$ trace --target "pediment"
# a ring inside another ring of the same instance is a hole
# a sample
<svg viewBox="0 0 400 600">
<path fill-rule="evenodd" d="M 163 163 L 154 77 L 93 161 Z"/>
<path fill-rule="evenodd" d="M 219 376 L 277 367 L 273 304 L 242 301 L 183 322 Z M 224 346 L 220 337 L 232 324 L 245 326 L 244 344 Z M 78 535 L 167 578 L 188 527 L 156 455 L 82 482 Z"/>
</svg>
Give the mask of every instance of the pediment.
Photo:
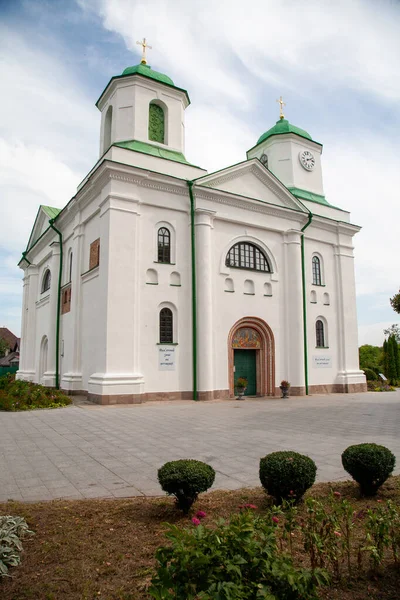
<svg viewBox="0 0 400 600">
<path fill-rule="evenodd" d="M 31 248 L 35 243 L 43 234 L 48 228 L 50 219 L 54 218 L 60 211 L 60 209 L 40 205 L 29 239 L 27 246 L 27 249 Z"/>
<path fill-rule="evenodd" d="M 299 210 L 303 212 L 308 212 L 304 207 L 268 169 L 262 165 L 258 159 L 252 159 L 200 178 L 196 180 L 196 185 L 216 189 L 251 199 L 257 199 L 273 205 Z"/>
</svg>

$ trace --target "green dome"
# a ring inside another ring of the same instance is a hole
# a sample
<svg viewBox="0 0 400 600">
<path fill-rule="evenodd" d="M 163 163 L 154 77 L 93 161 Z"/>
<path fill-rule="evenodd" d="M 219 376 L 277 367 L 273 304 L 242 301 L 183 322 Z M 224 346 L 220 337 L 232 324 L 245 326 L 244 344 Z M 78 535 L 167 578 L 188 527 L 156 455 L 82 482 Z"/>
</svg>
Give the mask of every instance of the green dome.
<svg viewBox="0 0 400 600">
<path fill-rule="evenodd" d="M 162 83 L 165 83 L 169 85 L 174 85 L 173 81 L 166 75 L 153 70 L 152 70 L 150 66 L 146 64 L 140 63 L 140 64 L 126 68 L 121 75 L 127 75 L 138 74 L 146 77 L 151 78 Z"/>
<path fill-rule="evenodd" d="M 289 123 L 288 119 L 279 119 L 275 125 L 259 137 L 257 144 L 262 142 L 272 136 L 275 135 L 290 133 L 296 134 L 307 139 L 312 140 L 312 139 L 309 133 Z"/>
</svg>

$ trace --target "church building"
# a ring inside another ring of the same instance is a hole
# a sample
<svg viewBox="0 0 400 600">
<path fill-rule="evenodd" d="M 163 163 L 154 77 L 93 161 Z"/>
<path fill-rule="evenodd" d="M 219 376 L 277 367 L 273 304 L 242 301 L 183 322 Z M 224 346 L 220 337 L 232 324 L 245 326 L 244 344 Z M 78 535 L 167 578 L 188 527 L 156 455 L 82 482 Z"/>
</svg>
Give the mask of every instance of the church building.
<svg viewBox="0 0 400 600">
<path fill-rule="evenodd" d="M 353 237 L 361 228 L 351 223 L 349 212 L 330 203 L 324 196 L 321 161 L 322 145 L 302 129 L 291 124 L 281 112 L 279 120 L 256 140 L 243 161 L 212 173 L 190 163 L 185 157 L 185 112 L 190 103 L 187 91 L 175 85 L 167 75 L 152 70 L 143 54 L 142 62 L 111 78 L 96 104 L 101 114 L 99 160 L 77 188 L 77 192 L 62 210 L 41 205 L 19 265 L 24 270 L 22 329 L 18 378 L 86 395 L 94 402 L 105 404 L 165 399 L 209 400 L 235 397 L 237 378 L 247 379 L 246 396 L 278 397 L 281 380 L 289 380 L 291 395 L 366 391 L 365 375 L 359 368 L 353 246 Z"/>
</svg>

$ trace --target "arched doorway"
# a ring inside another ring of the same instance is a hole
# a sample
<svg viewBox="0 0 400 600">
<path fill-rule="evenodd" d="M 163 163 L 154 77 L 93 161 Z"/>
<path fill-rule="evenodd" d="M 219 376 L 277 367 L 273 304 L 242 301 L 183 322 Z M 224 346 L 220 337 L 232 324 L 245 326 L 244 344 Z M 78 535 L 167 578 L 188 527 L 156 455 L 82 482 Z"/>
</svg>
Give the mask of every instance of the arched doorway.
<svg viewBox="0 0 400 600">
<path fill-rule="evenodd" d="M 263 320 L 256 317 L 245 317 L 236 322 L 229 332 L 228 340 L 229 372 L 229 390 L 230 396 L 234 396 L 235 390 L 235 382 L 238 377 L 246 377 L 248 384 L 246 395 L 275 396 L 275 348 L 274 337 L 271 329 Z"/>
<path fill-rule="evenodd" d="M 39 383 L 43 385 L 43 377 L 47 369 L 48 347 L 48 340 L 47 336 L 43 336 L 41 343 L 40 350 L 39 373 Z"/>
</svg>

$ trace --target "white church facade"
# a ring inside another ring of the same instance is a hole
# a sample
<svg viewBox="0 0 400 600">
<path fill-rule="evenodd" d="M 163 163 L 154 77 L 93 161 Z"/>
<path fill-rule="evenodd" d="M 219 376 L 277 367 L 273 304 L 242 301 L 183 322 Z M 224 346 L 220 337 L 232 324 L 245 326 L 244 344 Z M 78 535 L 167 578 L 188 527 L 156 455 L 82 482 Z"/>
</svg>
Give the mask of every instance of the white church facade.
<svg viewBox="0 0 400 600">
<path fill-rule="evenodd" d="M 144 62 L 111 79 L 96 104 L 101 112 L 100 159 L 79 186 L 76 194 L 62 210 L 41 206 L 19 266 L 24 270 L 23 307 L 19 378 L 87 395 L 92 401 L 103 404 L 164 399 L 209 399 L 234 397 L 237 377 L 246 377 L 248 396 L 278 396 L 281 379 L 290 381 L 292 394 L 366 391 L 365 375 L 359 370 L 353 240 L 360 227 L 351 224 L 349 213 L 327 202 L 322 186 L 321 144 L 283 118 L 261 136 L 242 162 L 210 174 L 186 161 L 184 117 L 190 101 L 186 91 L 174 85 L 170 78 L 153 70 Z"/>
</svg>

